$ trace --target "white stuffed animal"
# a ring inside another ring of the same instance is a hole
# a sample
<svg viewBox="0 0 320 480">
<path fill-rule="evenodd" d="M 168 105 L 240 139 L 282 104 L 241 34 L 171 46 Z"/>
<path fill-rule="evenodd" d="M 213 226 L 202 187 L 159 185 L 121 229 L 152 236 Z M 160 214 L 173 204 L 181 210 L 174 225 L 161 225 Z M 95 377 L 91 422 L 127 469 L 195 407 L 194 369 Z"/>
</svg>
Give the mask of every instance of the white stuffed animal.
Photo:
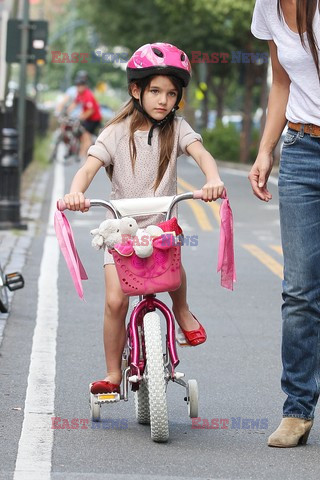
<svg viewBox="0 0 320 480">
<path fill-rule="evenodd" d="M 120 220 L 120 231 L 122 236 L 122 242 L 124 242 L 131 237 L 132 238 L 135 236 L 138 229 L 138 225 L 135 219 L 130 217 L 125 217 Z"/>
<path fill-rule="evenodd" d="M 98 228 L 93 230 L 90 232 L 94 237 L 92 241 L 92 246 L 98 250 L 102 248 L 113 248 L 114 245 L 121 242 L 120 221 L 119 219 L 109 219 L 102 222 Z"/>
<path fill-rule="evenodd" d="M 143 229 L 138 229 L 136 233 L 135 239 L 133 243 L 133 247 L 135 252 L 138 257 L 142 258 L 146 258 L 152 255 L 153 251 L 153 239 L 163 234 L 163 230 L 159 227 L 155 225 L 151 225 Z"/>
<path fill-rule="evenodd" d="M 98 228 L 91 231 L 91 233 L 94 237 L 92 241 L 92 246 L 98 250 L 104 248 L 112 249 L 117 243 L 127 243 L 128 241 L 132 241 L 134 252 L 141 258 L 146 258 L 152 255 L 153 251 L 153 239 L 163 234 L 163 230 L 154 224 L 143 229 L 138 228 L 136 220 L 130 217 L 125 217 L 120 220 L 118 219 L 109 219 L 102 222 Z"/>
<path fill-rule="evenodd" d="M 102 222 L 98 228 L 91 231 L 91 233 L 94 237 L 92 241 L 92 246 L 97 249 L 106 248 L 112 249 L 115 244 L 124 242 L 135 235 L 138 228 L 137 222 L 132 217 L 126 217 L 121 219 L 109 219 Z"/>
</svg>

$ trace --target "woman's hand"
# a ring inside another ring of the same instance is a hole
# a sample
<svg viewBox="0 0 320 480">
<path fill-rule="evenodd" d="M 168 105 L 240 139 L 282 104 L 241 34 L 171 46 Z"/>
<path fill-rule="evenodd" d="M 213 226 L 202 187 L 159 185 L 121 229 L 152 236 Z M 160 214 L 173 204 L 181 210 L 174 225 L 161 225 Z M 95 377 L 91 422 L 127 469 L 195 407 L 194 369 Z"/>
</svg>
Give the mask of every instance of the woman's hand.
<svg viewBox="0 0 320 480">
<path fill-rule="evenodd" d="M 202 195 L 202 200 L 208 202 L 217 200 L 217 198 L 220 198 L 224 190 L 224 184 L 219 177 L 218 179 L 206 181 L 208 182 L 202 187 L 203 197 Z"/>
<path fill-rule="evenodd" d="M 89 209 L 85 207 L 85 197 L 83 193 L 81 192 L 75 192 L 67 194 L 64 197 L 64 202 L 66 203 L 67 209 L 74 211 L 76 211 L 87 212 Z"/>
<path fill-rule="evenodd" d="M 272 195 L 267 188 L 267 182 L 272 169 L 273 163 L 272 153 L 259 153 L 253 166 L 248 176 L 254 195 L 261 200 L 267 202 L 272 199 Z"/>
</svg>

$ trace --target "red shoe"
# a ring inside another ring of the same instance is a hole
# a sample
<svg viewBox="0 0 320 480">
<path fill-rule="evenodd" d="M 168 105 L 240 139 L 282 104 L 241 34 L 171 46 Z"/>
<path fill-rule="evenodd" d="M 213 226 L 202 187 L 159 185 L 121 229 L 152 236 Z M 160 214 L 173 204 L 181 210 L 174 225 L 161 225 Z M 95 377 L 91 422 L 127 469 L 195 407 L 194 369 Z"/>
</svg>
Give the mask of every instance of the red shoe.
<svg viewBox="0 0 320 480">
<path fill-rule="evenodd" d="M 120 393 L 120 385 L 115 384 L 111 383 L 108 381 L 95 381 L 97 382 L 92 382 L 90 390 L 92 394 L 115 393 Z"/>
<path fill-rule="evenodd" d="M 192 315 L 199 324 L 199 328 L 195 330 L 189 331 L 184 330 L 180 327 L 186 339 L 188 344 L 192 346 L 196 346 L 201 344 L 205 342 L 207 339 L 206 331 L 194 315 L 192 313 Z"/>
</svg>

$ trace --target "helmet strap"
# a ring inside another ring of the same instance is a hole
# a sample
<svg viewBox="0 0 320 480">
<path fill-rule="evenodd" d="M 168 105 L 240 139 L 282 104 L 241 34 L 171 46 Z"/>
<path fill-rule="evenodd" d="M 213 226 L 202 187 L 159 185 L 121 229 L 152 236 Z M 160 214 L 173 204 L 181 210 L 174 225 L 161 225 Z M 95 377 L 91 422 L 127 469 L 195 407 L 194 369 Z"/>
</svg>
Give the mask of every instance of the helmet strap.
<svg viewBox="0 0 320 480">
<path fill-rule="evenodd" d="M 153 136 L 153 130 L 157 127 L 159 127 L 165 125 L 175 114 L 175 113 L 179 108 L 178 101 L 176 104 L 172 109 L 170 113 L 160 121 L 156 120 L 147 113 L 144 109 L 142 105 L 142 100 L 141 102 L 143 92 L 141 92 L 140 97 L 140 103 L 137 99 L 133 98 L 134 107 L 148 119 L 152 124 L 148 134 L 148 145 L 151 145 L 151 141 Z"/>
</svg>

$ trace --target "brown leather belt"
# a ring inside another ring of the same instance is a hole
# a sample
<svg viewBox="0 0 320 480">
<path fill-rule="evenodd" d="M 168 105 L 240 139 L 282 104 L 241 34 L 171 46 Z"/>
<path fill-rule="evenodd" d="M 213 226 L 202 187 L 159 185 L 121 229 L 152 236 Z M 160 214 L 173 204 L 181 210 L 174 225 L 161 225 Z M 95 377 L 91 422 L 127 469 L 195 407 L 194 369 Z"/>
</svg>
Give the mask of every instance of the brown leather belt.
<svg viewBox="0 0 320 480">
<path fill-rule="evenodd" d="M 309 124 L 293 123 L 289 121 L 288 123 L 288 127 L 296 131 L 300 131 L 303 124 L 304 126 L 304 133 L 309 134 L 312 136 L 316 137 L 320 137 L 320 126 Z"/>
</svg>

